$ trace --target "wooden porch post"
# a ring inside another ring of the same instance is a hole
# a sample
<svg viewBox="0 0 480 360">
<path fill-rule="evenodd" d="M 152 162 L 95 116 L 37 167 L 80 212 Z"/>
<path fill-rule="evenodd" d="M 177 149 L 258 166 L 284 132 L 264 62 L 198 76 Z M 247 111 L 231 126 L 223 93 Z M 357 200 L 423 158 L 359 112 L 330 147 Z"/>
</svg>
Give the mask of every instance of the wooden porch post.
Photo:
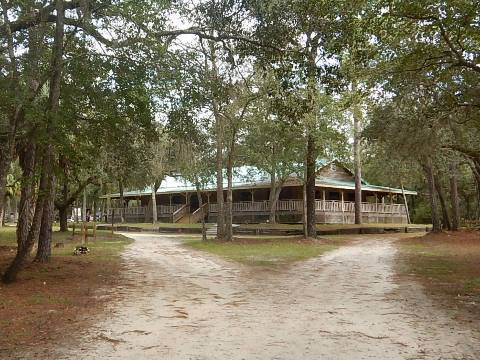
<svg viewBox="0 0 480 360">
<path fill-rule="evenodd" d="M 107 195 L 106 204 L 106 214 L 107 212 L 106 223 L 110 222 L 109 221 L 108 216 L 110 215 L 111 209 L 111 198 L 109 194 Z M 76 207 L 75 209 L 75 215 L 76 213 Z"/>
<path fill-rule="evenodd" d="M 390 212 L 390 222 L 393 223 L 393 194 L 391 193 L 389 193 Z"/>
<path fill-rule="evenodd" d="M 253 205 L 254 201 L 254 193 L 255 189 L 253 189 L 249 192 L 251 192 L 251 202 Z"/>
<path fill-rule="evenodd" d="M 172 196 L 173 195 L 169 194 L 169 204 L 171 207 L 172 203 Z"/>
<path fill-rule="evenodd" d="M 325 190 L 322 190 L 322 208 L 324 212 L 325 210 L 325 206 L 326 194 Z"/>
<path fill-rule="evenodd" d="M 375 209 L 376 223 L 380 222 L 379 221 L 378 210 L 378 195 L 379 194 L 375 193 Z"/>
<path fill-rule="evenodd" d="M 410 218 L 408 204 L 404 189 L 403 184 L 401 186 L 403 198 L 404 199 L 404 203 L 407 217 L 407 224 L 410 224 Z"/>
<path fill-rule="evenodd" d="M 345 224 L 345 220 L 344 207 L 344 192 L 342 189 L 341 194 L 341 201 L 342 217 L 342 223 Z"/>
</svg>

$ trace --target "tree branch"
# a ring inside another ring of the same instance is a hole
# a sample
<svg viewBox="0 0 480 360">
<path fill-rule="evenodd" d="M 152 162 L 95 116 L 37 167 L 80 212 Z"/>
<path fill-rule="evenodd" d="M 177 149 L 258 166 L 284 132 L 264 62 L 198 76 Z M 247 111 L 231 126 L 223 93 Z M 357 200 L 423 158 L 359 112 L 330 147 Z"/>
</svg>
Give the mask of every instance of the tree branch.
<svg viewBox="0 0 480 360">
<path fill-rule="evenodd" d="M 55 201 L 55 207 L 61 209 L 59 208 L 64 208 L 69 206 L 70 205 L 77 199 L 79 195 L 84 189 L 87 185 L 94 183 L 98 180 L 96 176 L 92 176 L 87 179 L 79 184 L 78 188 L 68 197 L 62 201 L 56 200 Z"/>
</svg>

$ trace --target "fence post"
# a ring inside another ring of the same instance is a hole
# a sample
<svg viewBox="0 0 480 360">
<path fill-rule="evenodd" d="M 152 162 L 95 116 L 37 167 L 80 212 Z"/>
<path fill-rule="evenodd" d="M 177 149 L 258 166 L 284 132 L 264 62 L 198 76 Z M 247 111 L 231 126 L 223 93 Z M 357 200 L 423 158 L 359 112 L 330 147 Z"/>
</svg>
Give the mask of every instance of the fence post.
<svg viewBox="0 0 480 360">
<path fill-rule="evenodd" d="M 113 237 L 114 227 L 114 220 L 115 212 L 115 208 L 113 208 L 112 211 L 111 227 L 111 233 Z"/>
</svg>

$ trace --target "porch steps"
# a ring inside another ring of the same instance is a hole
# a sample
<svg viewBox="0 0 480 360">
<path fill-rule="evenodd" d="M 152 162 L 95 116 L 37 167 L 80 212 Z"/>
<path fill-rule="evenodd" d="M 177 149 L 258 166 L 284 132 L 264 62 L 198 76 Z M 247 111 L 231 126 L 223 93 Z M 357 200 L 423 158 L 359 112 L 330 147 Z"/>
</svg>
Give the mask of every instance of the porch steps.
<svg viewBox="0 0 480 360">
<path fill-rule="evenodd" d="M 208 227 L 207 228 L 206 233 L 207 239 L 215 239 L 217 235 L 217 224 L 215 223 Z M 237 224 L 232 224 L 232 227 L 235 228 L 241 226 Z M 234 232 L 235 234 L 235 229 Z"/>
<path fill-rule="evenodd" d="M 177 221 L 175 221 L 177 222 L 175 223 L 186 224 L 190 223 L 191 215 L 190 213 L 186 213 L 184 216 Z"/>
<path fill-rule="evenodd" d="M 212 226 L 208 227 L 206 231 L 206 235 L 207 239 L 215 239 L 217 234 L 217 224 L 213 224 Z"/>
</svg>

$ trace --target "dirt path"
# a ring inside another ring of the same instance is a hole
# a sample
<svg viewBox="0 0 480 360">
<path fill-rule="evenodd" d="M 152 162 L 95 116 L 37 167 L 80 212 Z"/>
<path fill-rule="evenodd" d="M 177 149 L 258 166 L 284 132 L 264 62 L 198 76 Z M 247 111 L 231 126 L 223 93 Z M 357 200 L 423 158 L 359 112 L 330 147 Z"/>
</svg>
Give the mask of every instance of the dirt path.
<svg viewBox="0 0 480 360">
<path fill-rule="evenodd" d="M 158 235 L 130 235 L 137 241 L 124 253 L 129 269 L 126 279 L 137 286 L 126 286 L 116 290 L 125 293 L 128 301 L 112 305 L 107 315 L 72 348 L 63 348 L 53 358 L 72 359 L 355 359 L 476 359 L 480 356 L 480 336 L 457 324 L 428 300 L 416 284 L 398 287 L 394 282 L 393 263 L 395 247 L 391 239 L 369 238 L 314 259 L 280 270 L 247 267 L 183 248 L 175 238 Z"/>
</svg>

